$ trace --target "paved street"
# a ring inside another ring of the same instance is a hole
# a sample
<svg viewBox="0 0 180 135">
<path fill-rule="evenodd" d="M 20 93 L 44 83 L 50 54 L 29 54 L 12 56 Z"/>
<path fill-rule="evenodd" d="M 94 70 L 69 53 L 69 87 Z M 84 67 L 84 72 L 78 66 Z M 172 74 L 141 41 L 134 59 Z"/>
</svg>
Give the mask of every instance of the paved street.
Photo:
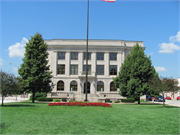
<svg viewBox="0 0 180 135">
<path fill-rule="evenodd" d="M 166 100 L 165 104 L 168 105 L 170 105 L 180 107 L 180 100 L 176 101 L 178 100 Z M 163 102 L 157 102 L 155 103 L 163 104 Z"/>
</svg>

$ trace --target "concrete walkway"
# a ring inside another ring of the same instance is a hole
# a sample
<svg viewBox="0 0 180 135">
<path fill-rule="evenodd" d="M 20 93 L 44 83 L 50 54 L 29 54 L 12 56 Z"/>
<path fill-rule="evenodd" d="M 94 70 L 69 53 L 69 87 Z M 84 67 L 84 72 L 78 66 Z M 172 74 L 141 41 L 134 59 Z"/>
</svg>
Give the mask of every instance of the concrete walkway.
<svg viewBox="0 0 180 135">
<path fill-rule="evenodd" d="M 16 97 L 6 97 L 3 102 L 4 103 L 18 102 L 24 101 L 25 100 L 29 100 L 29 98 L 25 98 L 17 97 L 17 101 L 16 102 Z M 2 102 L 2 97 L 0 97 L 0 105 Z"/>
</svg>

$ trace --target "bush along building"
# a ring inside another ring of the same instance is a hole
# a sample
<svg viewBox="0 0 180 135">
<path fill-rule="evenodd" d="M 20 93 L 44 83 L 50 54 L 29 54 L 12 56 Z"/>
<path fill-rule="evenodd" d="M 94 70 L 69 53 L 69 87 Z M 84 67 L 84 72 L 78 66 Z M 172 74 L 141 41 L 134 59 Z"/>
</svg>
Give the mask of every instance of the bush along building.
<svg viewBox="0 0 180 135">
<path fill-rule="evenodd" d="M 52 81 L 55 85 L 51 93 L 48 93 L 47 96 L 48 97 L 63 99 L 81 101 L 85 100 L 86 76 L 86 40 L 74 39 L 54 39 L 45 41 L 48 45 L 48 51 L 49 55 L 48 57 L 50 68 L 53 76 Z M 106 101 L 104 100 L 109 99 L 112 101 L 125 98 L 119 95 L 119 90 L 114 86 L 113 77 L 116 77 L 124 60 L 126 56 L 131 50 L 137 42 L 145 50 L 143 43 L 143 41 L 135 41 L 113 40 L 89 40 L 88 45 L 88 72 L 87 93 L 88 93 L 87 97 L 88 101 L 95 102 L 102 101 Z"/>
</svg>

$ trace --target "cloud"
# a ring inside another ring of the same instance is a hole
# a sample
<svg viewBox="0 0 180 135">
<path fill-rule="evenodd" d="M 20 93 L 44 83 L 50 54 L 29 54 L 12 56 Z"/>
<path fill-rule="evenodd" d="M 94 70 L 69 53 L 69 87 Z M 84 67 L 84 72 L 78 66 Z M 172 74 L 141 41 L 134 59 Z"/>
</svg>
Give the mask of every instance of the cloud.
<svg viewBox="0 0 180 135">
<path fill-rule="evenodd" d="M 3 64 L 3 60 L 1 58 L 0 60 L 0 66 L 4 65 Z"/>
<path fill-rule="evenodd" d="M 24 57 L 25 49 L 24 47 L 28 41 L 28 38 L 27 40 L 24 36 L 23 39 L 22 39 L 20 44 L 19 42 L 13 45 L 8 48 L 9 52 L 9 56 L 10 58 L 15 57 Z"/>
<path fill-rule="evenodd" d="M 180 31 L 179 31 L 176 36 L 173 36 L 169 37 L 170 42 L 180 42 Z"/>
<path fill-rule="evenodd" d="M 160 53 L 173 53 L 175 51 L 179 50 L 180 48 L 179 46 L 174 44 L 175 43 L 163 43 L 159 44 L 159 45 L 161 49 L 162 50 L 157 51 Z"/>
<path fill-rule="evenodd" d="M 156 71 L 168 71 L 163 67 L 155 67 Z"/>
</svg>

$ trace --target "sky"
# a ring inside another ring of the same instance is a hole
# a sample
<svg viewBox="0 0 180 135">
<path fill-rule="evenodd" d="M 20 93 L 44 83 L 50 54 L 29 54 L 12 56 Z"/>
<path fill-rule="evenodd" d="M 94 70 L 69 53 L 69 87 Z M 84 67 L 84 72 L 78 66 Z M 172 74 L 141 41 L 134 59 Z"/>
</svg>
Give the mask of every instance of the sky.
<svg viewBox="0 0 180 135">
<path fill-rule="evenodd" d="M 90 0 L 89 5 L 89 39 L 101 39 L 120 40 L 139 41 L 143 41 L 146 48 L 144 53 L 151 57 L 152 64 L 161 77 L 171 77 L 175 79 L 180 78 L 180 24 L 179 20 L 180 12 L 180 0 L 116 0 L 116 2 L 111 3 L 100 0 Z M 22 63 L 22 59 L 25 51 L 24 47 L 28 41 L 37 32 L 41 33 L 44 39 L 86 39 L 87 35 L 87 0 L 14 0 L 0 0 L 0 69 L 4 71 L 18 75 L 17 70 Z"/>
</svg>

